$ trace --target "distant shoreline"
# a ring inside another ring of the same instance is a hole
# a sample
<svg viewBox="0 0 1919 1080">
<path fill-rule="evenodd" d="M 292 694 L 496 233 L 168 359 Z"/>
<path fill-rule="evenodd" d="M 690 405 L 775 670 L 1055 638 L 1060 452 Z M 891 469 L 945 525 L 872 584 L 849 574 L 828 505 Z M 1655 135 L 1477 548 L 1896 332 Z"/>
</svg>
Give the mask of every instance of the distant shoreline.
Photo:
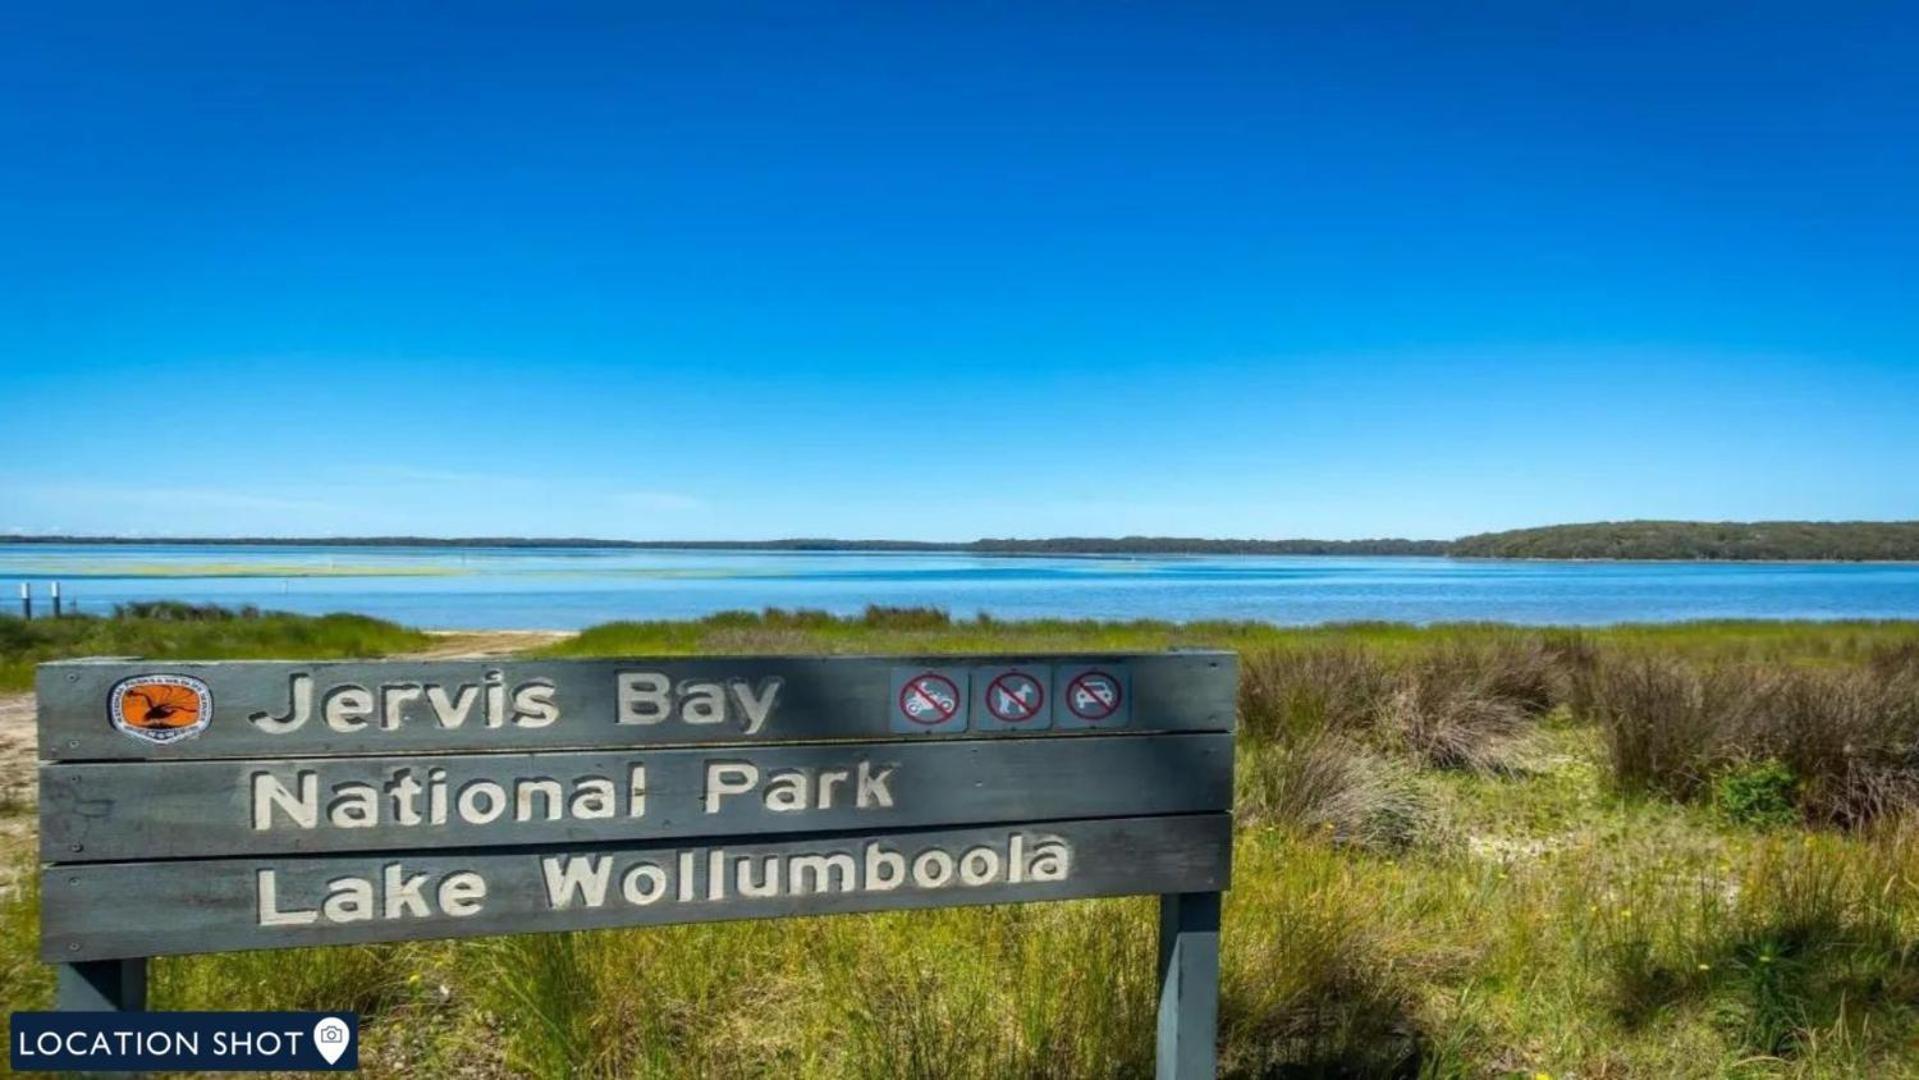
<svg viewBox="0 0 1919 1080">
<path fill-rule="evenodd" d="M 43 536 L 0 536 L 0 545 L 137 545 L 370 548 L 375 547 L 718 551 L 895 554 L 932 553 L 991 555 L 1164 555 L 1187 554 L 1370 555 L 1444 557 L 1449 541 L 1392 539 L 1337 541 L 1305 540 L 1224 540 L 1189 538 L 1066 538 L 1054 540 L 978 540 L 965 542 L 815 539 L 642 541 L 589 538 L 458 537 L 446 538 L 407 536 L 379 537 L 117 537 L 51 535 Z"/>
<path fill-rule="evenodd" d="M 1799 563 L 1919 564 L 1919 521 L 1779 522 L 1626 521 L 1559 525 L 1480 534 L 1449 540 L 1382 538 L 1343 540 L 1289 539 L 1228 539 L 1133 536 L 1120 537 L 990 538 L 963 541 L 797 538 L 754 540 L 628 540 L 582 537 L 427 537 L 423 536 L 305 537 L 138 537 L 53 534 L 0 536 L 0 546 L 13 545 L 393 548 L 698 551 L 1017 556 L 1158 557 L 1188 555 L 1407 557 L 1548 562 Z"/>
<path fill-rule="evenodd" d="M 1394 558 L 1465 563 L 1506 563 L 1614 565 L 1916 566 L 1919 557 L 1878 559 L 1812 558 L 1697 558 L 1661 557 L 1491 556 L 1456 554 L 1405 554 L 1290 552 L 1285 553 L 1152 550 L 994 550 L 949 546 L 933 546 L 912 549 L 847 547 L 827 548 L 782 547 L 746 542 L 735 544 L 721 542 L 620 544 L 572 544 L 564 542 L 524 542 L 497 545 L 420 540 L 401 542 L 346 540 L 318 541 L 281 540 L 79 539 L 17 541 L 0 537 L 0 548 L 63 545 L 78 546 L 323 547 L 347 549 L 402 548 L 423 550 L 436 548 L 484 550 L 490 547 L 532 551 L 583 548 L 591 550 L 643 550 L 667 553 L 684 552 L 898 556 L 921 554 L 945 554 L 1007 559 L 1130 559 L 1196 557 Z M 195 574 L 191 577 L 301 576 L 282 574 Z M 364 576 L 345 570 L 336 576 Z M 78 580 L 96 575 L 63 575 Z"/>
</svg>

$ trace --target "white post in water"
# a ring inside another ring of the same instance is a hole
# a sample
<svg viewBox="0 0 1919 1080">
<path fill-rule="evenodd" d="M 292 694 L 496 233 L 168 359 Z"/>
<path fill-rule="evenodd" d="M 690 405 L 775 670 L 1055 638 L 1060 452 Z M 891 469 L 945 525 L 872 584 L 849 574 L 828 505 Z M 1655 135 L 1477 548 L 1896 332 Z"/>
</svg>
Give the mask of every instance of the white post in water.
<svg viewBox="0 0 1919 1080">
<path fill-rule="evenodd" d="M 23 619 L 31 621 L 32 616 L 32 604 L 29 584 L 23 581 L 19 586 L 19 592 Z"/>
<path fill-rule="evenodd" d="M 50 583 L 51 612 L 53 617 L 58 618 L 62 613 L 60 584 L 56 581 Z"/>
</svg>

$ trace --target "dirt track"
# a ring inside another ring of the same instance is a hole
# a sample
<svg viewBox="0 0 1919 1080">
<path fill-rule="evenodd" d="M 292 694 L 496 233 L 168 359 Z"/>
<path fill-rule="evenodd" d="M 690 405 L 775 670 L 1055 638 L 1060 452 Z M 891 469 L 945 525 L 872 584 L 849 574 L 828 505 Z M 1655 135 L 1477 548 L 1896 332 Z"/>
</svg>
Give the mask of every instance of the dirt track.
<svg viewBox="0 0 1919 1080">
<path fill-rule="evenodd" d="M 422 659 L 459 659 L 503 656 L 549 644 L 573 636 L 570 631 L 532 630 L 502 630 L 498 631 L 427 631 L 437 639 L 434 647 L 403 655 L 407 658 Z"/>
<path fill-rule="evenodd" d="M 32 811 L 37 804 L 37 778 L 35 764 L 34 696 L 30 693 L 0 694 L 0 897 L 5 895 L 13 888 L 15 873 L 31 864 L 17 855 L 30 849 L 35 843 L 35 818 Z"/>
<path fill-rule="evenodd" d="M 34 792 L 34 756 L 35 750 L 34 695 L 30 693 L 0 694 L 0 807 L 22 802 L 32 805 Z"/>
</svg>

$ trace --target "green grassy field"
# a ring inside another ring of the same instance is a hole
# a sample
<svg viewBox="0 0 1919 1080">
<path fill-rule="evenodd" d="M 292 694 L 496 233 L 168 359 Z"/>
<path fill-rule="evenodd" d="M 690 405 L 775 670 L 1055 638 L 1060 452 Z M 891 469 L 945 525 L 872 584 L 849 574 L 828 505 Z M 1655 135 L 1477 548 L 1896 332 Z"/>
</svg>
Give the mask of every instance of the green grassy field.
<svg viewBox="0 0 1919 1080">
<path fill-rule="evenodd" d="M 1919 780 L 1919 623 L 1708 623 L 1571 632 L 1474 625 L 1424 629 L 1378 624 L 1292 630 L 1247 624 L 951 623 L 934 612 L 876 610 L 861 620 L 782 612 L 600 627 L 545 650 L 550 655 L 783 652 L 869 653 L 1233 646 L 1243 656 L 1235 882 L 1224 917 L 1221 1064 L 1228 1075 L 1919 1076 L 1919 822 L 1907 824 Z M 1121 900 L 162 960 L 154 965 L 154 1005 L 163 1008 L 357 1008 L 367 1017 L 365 1061 L 371 1075 L 843 1076 L 1131 1076 L 1151 1074 L 1154 924 L 1151 900 Z M 50 977 L 34 959 L 36 900 L 25 872 L 0 906 L 0 1004 L 12 1010 L 46 1003 Z M 313 654 L 289 637 L 244 644 L 236 628 L 221 655 Z M 203 645 L 144 626 L 148 650 L 184 657 Z M 409 648 L 402 631 L 374 624 L 359 647 L 369 653 Z"/>
<path fill-rule="evenodd" d="M 27 621 L 13 617 L 0 617 L 0 691 L 31 689 L 35 664 L 73 656 L 131 656 L 190 659 L 333 658 L 379 655 L 427 646 L 429 636 L 364 616 L 341 614 L 314 617 L 166 603 L 136 605 L 130 615 L 112 617 L 74 616 Z"/>
</svg>

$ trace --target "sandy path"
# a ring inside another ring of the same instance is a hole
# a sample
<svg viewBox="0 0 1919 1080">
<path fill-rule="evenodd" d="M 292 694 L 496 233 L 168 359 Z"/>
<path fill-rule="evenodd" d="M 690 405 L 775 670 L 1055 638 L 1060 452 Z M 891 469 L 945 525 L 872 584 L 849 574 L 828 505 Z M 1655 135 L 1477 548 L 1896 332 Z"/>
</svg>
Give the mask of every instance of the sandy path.
<svg viewBox="0 0 1919 1080">
<path fill-rule="evenodd" d="M 405 659 L 459 659 L 497 657 L 550 644 L 574 636 L 570 631 L 544 630 L 500 630 L 496 631 L 427 631 L 436 641 L 431 648 L 403 655 Z"/>
<path fill-rule="evenodd" d="M 0 694 L 0 807 L 8 807 L 19 801 L 31 806 L 35 784 L 34 759 L 36 745 L 34 695 L 29 693 Z"/>
<path fill-rule="evenodd" d="M 36 744 L 34 695 L 30 693 L 0 693 L 0 897 L 5 895 L 13 888 L 15 871 L 30 864 L 16 855 L 34 847 L 36 817 L 32 812 L 37 803 Z"/>
</svg>

